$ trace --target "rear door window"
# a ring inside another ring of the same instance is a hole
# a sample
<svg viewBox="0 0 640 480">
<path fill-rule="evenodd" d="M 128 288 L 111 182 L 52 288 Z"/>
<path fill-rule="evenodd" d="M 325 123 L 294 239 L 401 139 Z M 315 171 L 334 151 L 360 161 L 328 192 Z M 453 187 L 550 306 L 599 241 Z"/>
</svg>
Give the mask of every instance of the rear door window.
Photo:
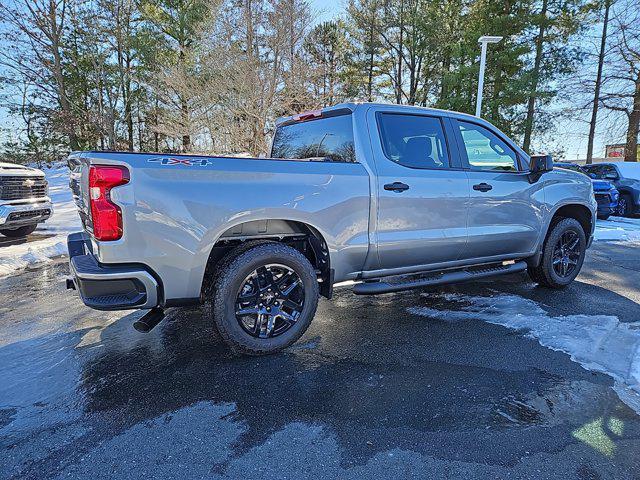
<svg viewBox="0 0 640 480">
<path fill-rule="evenodd" d="M 350 162 L 356 162 L 353 132 L 352 117 L 350 113 L 323 117 L 311 120 L 287 123 L 277 128 L 272 145 L 271 158 L 290 159 L 303 159 L 319 161 Z M 332 111 L 324 115 L 331 115 Z"/>
<path fill-rule="evenodd" d="M 401 165 L 412 168 L 433 169 L 444 169 L 449 168 L 449 158 L 442 121 L 437 117 L 418 115 L 387 113 L 379 113 L 378 120 L 382 145 L 385 156 L 391 160 Z"/>
</svg>

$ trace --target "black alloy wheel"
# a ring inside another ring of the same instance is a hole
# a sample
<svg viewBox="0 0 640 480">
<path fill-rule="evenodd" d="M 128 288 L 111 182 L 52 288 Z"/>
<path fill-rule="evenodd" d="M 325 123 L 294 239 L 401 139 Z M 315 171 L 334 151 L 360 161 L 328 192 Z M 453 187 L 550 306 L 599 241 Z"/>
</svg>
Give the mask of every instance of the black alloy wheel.
<svg viewBox="0 0 640 480">
<path fill-rule="evenodd" d="M 556 274 L 561 277 L 570 277 L 576 269 L 581 256 L 580 238 L 577 232 L 573 230 L 567 230 L 561 235 L 554 248 L 552 265 Z"/>
<path fill-rule="evenodd" d="M 276 264 L 270 264 L 258 268 L 249 274 L 243 282 L 236 296 L 236 319 L 245 332 L 256 338 L 265 338 L 276 337 L 288 331 L 297 321 L 303 311 L 305 298 L 304 286 L 300 278 L 294 270 L 284 265 Z"/>
</svg>

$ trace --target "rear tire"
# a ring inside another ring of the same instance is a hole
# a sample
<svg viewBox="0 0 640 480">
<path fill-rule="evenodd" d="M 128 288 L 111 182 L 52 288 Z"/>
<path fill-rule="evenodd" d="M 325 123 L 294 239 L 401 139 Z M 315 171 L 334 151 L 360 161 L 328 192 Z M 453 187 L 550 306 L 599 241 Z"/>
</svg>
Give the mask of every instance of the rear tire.
<svg viewBox="0 0 640 480">
<path fill-rule="evenodd" d="M 214 323 L 220 335 L 233 351 L 240 354 L 259 355 L 274 353 L 291 345 L 304 334 L 315 314 L 319 297 L 319 288 L 316 273 L 308 259 L 295 249 L 276 241 L 237 249 L 229 253 L 221 263 L 213 281 L 212 289 L 207 289 L 204 312 Z"/>
<path fill-rule="evenodd" d="M 24 237 L 29 235 L 34 232 L 37 227 L 37 224 L 33 225 L 29 225 L 17 228 L 18 229 L 4 229 L 0 230 L 0 234 L 1 234 L 7 237 L 14 238 Z"/>
<path fill-rule="evenodd" d="M 533 281 L 548 288 L 559 289 L 563 288 L 570 284 L 579 273 L 584 261 L 586 249 L 586 237 L 581 225 L 578 221 L 572 218 L 565 218 L 553 226 L 545 241 L 541 262 L 538 266 L 528 268 L 529 275 Z"/>
<path fill-rule="evenodd" d="M 597 218 L 601 220 L 608 220 L 608 219 L 610 216 L 610 214 L 606 214 L 608 215 L 598 215 Z"/>
</svg>

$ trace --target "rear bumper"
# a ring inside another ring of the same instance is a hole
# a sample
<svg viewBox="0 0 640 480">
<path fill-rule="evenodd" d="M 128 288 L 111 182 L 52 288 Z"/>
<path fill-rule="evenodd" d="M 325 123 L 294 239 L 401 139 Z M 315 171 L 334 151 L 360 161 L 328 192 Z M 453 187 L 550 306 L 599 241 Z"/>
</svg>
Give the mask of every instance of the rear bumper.
<svg viewBox="0 0 640 480">
<path fill-rule="evenodd" d="M 10 229 L 40 223 L 48 219 L 53 214 L 53 208 L 50 201 L 47 199 L 43 201 L 24 203 L 11 203 L 0 205 L 0 227 Z"/>
<path fill-rule="evenodd" d="M 118 265 L 101 265 L 88 247 L 88 237 L 84 232 L 69 234 L 67 242 L 70 259 L 69 261 L 73 284 L 86 306 L 99 310 L 149 309 L 158 305 L 160 298 L 160 291 L 159 284 L 151 273 L 141 266 Z"/>
</svg>

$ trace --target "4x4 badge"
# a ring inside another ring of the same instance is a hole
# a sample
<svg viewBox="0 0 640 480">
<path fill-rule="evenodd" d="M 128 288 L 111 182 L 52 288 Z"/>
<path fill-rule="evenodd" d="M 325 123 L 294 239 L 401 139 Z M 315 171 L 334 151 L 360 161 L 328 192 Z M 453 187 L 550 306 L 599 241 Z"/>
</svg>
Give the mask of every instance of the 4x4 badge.
<svg viewBox="0 0 640 480">
<path fill-rule="evenodd" d="M 210 160 L 206 159 L 195 159 L 172 157 L 156 157 L 147 160 L 148 162 L 159 163 L 164 166 L 182 165 L 187 166 L 204 166 L 211 165 L 214 163 Z"/>
</svg>

